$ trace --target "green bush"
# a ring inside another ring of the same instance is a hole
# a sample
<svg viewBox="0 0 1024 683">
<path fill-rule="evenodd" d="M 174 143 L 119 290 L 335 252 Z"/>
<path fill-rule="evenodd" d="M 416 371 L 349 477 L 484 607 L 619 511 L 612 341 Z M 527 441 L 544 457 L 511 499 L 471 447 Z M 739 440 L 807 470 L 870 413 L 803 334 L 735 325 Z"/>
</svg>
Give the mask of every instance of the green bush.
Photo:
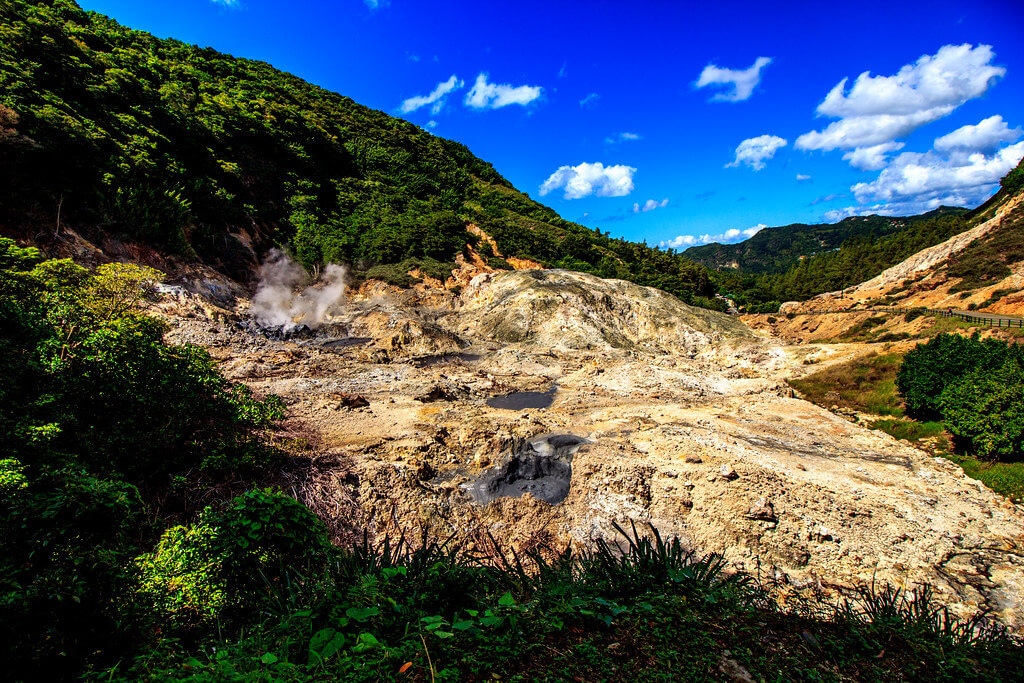
<svg viewBox="0 0 1024 683">
<path fill-rule="evenodd" d="M 896 386 L 905 403 L 907 415 L 917 418 L 930 419 L 941 415 L 939 398 L 943 391 L 977 366 L 982 361 L 985 349 L 991 349 L 992 345 L 981 341 L 977 335 L 970 338 L 952 334 L 939 334 L 924 344 L 919 345 L 907 353 L 896 376 Z"/>
<path fill-rule="evenodd" d="M 190 527 L 176 526 L 165 531 L 156 549 L 138 558 L 135 563 L 139 572 L 138 587 L 134 597 L 150 607 L 157 618 L 166 619 L 178 626 L 208 625 L 219 619 L 230 617 L 251 619 L 258 609 L 273 601 L 277 589 L 288 580 L 288 572 L 309 576 L 321 571 L 329 554 L 324 525 L 306 508 L 284 494 L 255 490 L 234 499 L 225 511 L 206 508 L 197 524 Z"/>
<path fill-rule="evenodd" d="M 1021 455 L 1024 436 L 1024 370 L 1024 353 L 1021 346 L 993 339 L 982 341 L 977 333 L 968 338 L 943 333 L 907 353 L 897 374 L 896 385 L 905 402 L 907 414 L 919 418 L 942 417 L 961 448 L 972 451 L 985 458 L 1011 458 Z"/>
<path fill-rule="evenodd" d="M 996 458 L 1005 459 L 1024 455 L 1024 368 L 1019 356 L 1009 358 L 998 368 L 979 367 L 945 390 L 940 396 L 939 407 L 945 419 L 949 432 L 967 449 L 984 458 Z"/>
<path fill-rule="evenodd" d="M 117 598 L 131 586 L 128 565 L 159 531 L 160 514 L 180 514 L 188 505 L 171 481 L 205 478 L 210 485 L 226 473 L 239 473 L 272 461 L 274 454 L 261 440 L 261 430 L 283 413 L 279 399 L 255 400 L 248 388 L 232 385 L 219 375 L 208 353 L 194 346 L 170 346 L 163 341 L 164 324 L 139 313 L 158 272 L 116 264 L 91 272 L 66 260 L 44 260 L 39 252 L 0 237 L 0 529 L 0 640 L 7 645 L 6 673 L 14 679 L 69 679 L 78 673 L 83 663 L 124 647 L 135 613 L 118 608 Z"/>
<path fill-rule="evenodd" d="M 922 307 L 916 307 L 918 308 L 913 308 L 905 313 L 904 314 L 904 320 L 908 322 L 912 321 L 928 313 L 927 309 Z"/>
</svg>

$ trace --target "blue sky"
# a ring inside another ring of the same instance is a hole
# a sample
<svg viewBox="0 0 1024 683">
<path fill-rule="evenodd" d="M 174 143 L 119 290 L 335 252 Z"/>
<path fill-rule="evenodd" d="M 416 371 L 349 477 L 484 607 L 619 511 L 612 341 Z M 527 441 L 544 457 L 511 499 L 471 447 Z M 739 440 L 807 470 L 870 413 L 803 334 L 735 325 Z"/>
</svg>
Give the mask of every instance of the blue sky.
<svg viewBox="0 0 1024 683">
<path fill-rule="evenodd" d="M 460 142 L 491 163 L 518 188 L 557 210 L 563 217 L 631 239 L 680 248 L 709 241 L 738 241 L 762 226 L 835 221 L 849 214 L 915 214 L 941 204 L 977 205 L 995 191 L 997 180 L 1024 155 L 1024 2 L 1013 0 L 830 3 L 514 2 L 415 2 L 411 0 L 166 0 L 158 4 L 133 0 L 81 0 L 82 7 L 104 13 L 131 27 L 263 61 Z"/>
</svg>

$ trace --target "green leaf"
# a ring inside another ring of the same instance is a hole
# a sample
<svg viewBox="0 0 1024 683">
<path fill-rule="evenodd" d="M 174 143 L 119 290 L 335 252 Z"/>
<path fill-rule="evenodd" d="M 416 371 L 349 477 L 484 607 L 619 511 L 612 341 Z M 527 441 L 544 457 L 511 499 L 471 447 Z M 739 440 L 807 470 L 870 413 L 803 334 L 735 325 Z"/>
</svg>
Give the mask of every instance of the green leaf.
<svg viewBox="0 0 1024 683">
<path fill-rule="evenodd" d="M 264 665 L 272 665 L 278 662 L 278 658 L 276 654 L 267 652 L 263 655 L 260 660 Z"/>
<path fill-rule="evenodd" d="M 515 605 L 515 602 L 510 592 L 507 592 L 498 599 L 498 604 L 506 607 Z"/>
<path fill-rule="evenodd" d="M 358 636 L 354 651 L 360 653 L 378 649 L 382 647 L 380 642 L 372 633 L 362 633 Z"/>
<path fill-rule="evenodd" d="M 346 615 L 358 622 L 363 622 L 379 615 L 380 611 L 378 607 L 374 606 L 364 608 L 348 608 L 346 611 Z"/>
</svg>

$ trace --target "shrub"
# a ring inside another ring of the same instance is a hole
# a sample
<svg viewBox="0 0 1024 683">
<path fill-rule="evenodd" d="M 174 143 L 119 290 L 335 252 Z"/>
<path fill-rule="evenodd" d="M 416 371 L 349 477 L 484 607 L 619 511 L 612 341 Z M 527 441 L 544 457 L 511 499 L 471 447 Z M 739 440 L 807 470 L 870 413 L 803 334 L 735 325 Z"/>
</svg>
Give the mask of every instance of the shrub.
<svg viewBox="0 0 1024 683">
<path fill-rule="evenodd" d="M 290 497 L 267 490 L 254 490 L 234 499 L 226 510 L 206 509 L 195 526 L 174 526 L 165 532 L 154 552 L 143 555 L 136 560 L 139 576 L 137 596 L 162 617 L 182 626 L 203 625 L 225 616 L 252 616 L 257 608 L 273 599 L 275 591 L 289 579 L 288 572 L 307 575 L 316 574 L 326 561 L 329 547 L 324 524 L 306 508 Z"/>
<path fill-rule="evenodd" d="M 1024 454 L 1024 368 L 1019 357 L 1009 357 L 1000 367 L 993 370 L 983 367 L 979 367 L 945 390 L 940 397 L 939 406 L 949 430 L 961 445 L 985 458 L 1006 458 Z"/>
<path fill-rule="evenodd" d="M 918 307 L 910 310 L 904 313 L 904 320 L 908 322 L 912 321 L 922 316 L 927 314 L 927 309 L 922 307 Z"/>
<path fill-rule="evenodd" d="M 970 338 L 948 334 L 939 334 L 923 345 L 919 345 L 906 354 L 896 376 L 896 386 L 905 403 L 907 415 L 918 418 L 934 418 L 940 416 L 939 397 L 946 388 L 975 367 L 979 360 L 979 352 L 985 347 L 976 334 Z"/>
</svg>

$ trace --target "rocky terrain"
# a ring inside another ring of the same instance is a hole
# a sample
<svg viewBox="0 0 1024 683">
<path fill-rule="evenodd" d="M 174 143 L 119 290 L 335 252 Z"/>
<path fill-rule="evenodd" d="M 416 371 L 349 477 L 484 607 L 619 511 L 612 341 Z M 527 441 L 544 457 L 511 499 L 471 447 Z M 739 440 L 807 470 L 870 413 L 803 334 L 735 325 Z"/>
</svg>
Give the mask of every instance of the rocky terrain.
<svg viewBox="0 0 1024 683">
<path fill-rule="evenodd" d="M 230 377 L 283 397 L 317 452 L 316 475 L 299 495 L 327 517 L 339 539 L 358 533 L 452 536 L 485 551 L 493 540 L 522 551 L 615 537 L 612 524 L 654 524 L 665 535 L 676 535 L 700 551 L 722 552 L 732 564 L 785 586 L 833 589 L 872 579 L 907 587 L 929 582 L 958 615 L 987 609 L 1015 628 L 1024 627 L 1024 514 L 967 476 L 957 467 L 796 398 L 782 379 L 858 351 L 841 346 L 786 346 L 726 315 L 689 307 L 656 290 L 564 271 L 528 270 L 479 274 L 458 294 L 428 286 L 403 291 L 370 281 L 350 293 L 344 307 L 313 334 L 278 341 L 239 325 L 247 319 L 246 302 L 211 304 L 210 292 L 228 292 L 212 280 L 194 279 L 168 291 L 157 312 L 172 322 L 171 340 L 205 345 Z"/>
</svg>

